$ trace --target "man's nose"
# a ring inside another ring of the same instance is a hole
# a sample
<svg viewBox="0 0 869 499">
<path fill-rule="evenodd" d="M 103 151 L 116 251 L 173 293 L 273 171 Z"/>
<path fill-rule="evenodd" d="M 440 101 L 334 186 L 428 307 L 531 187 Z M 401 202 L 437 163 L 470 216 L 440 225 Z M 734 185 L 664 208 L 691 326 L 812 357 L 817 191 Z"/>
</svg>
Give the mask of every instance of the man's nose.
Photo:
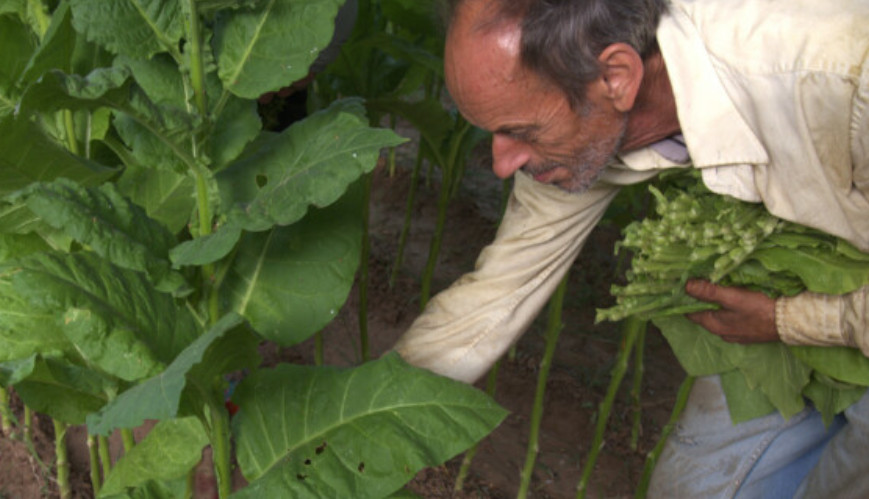
<svg viewBox="0 0 869 499">
<path fill-rule="evenodd" d="M 504 179 L 510 177 L 519 169 L 529 162 L 531 158 L 531 151 L 529 146 L 515 139 L 496 133 L 492 139 L 493 169 L 494 173 L 500 178 Z"/>
</svg>

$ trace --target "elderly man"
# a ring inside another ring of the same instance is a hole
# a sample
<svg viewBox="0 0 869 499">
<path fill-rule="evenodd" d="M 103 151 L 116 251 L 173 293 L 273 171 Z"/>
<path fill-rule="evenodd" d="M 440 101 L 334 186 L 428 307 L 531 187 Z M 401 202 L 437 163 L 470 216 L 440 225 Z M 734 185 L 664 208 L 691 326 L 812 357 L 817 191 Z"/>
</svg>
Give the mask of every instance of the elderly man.
<svg viewBox="0 0 869 499">
<path fill-rule="evenodd" d="M 481 254 L 476 269 L 436 297 L 395 347 L 408 362 L 469 383 L 479 378 L 531 323 L 579 252 L 588 235 L 622 185 L 644 181 L 666 168 L 700 168 L 705 185 L 715 192 L 763 204 L 774 215 L 842 237 L 869 252 L 869 4 L 864 0 L 671 0 L 453 0 L 444 61 L 448 88 L 463 115 L 474 124 L 492 132 L 493 169 L 500 178 L 515 175 L 515 189 L 497 237 Z M 869 497 L 869 395 L 850 408 L 828 429 L 812 407 L 785 421 L 778 413 L 733 426 L 717 376 L 698 379 L 683 417 L 656 470 L 650 493 L 660 497 Z M 685 291 L 722 308 L 689 317 L 727 341 L 850 346 L 869 354 L 869 287 L 845 296 L 801 295 L 773 300 L 755 292 L 691 281 Z"/>
</svg>

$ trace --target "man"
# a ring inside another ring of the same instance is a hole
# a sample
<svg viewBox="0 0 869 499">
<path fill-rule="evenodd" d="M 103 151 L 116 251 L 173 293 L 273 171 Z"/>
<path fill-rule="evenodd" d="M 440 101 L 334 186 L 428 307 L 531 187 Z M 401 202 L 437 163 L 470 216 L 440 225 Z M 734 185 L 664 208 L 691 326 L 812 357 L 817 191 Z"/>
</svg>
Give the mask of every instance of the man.
<svg viewBox="0 0 869 499">
<path fill-rule="evenodd" d="M 495 241 L 482 252 L 475 270 L 436 297 L 395 347 L 408 362 L 469 383 L 480 377 L 522 333 L 544 305 L 621 185 L 647 180 L 664 168 L 700 167 L 704 182 L 712 191 L 763 204 L 776 216 L 832 233 L 869 252 L 869 3 L 864 0 L 813 1 L 749 0 L 483 0 L 453 0 L 445 56 L 446 81 L 452 96 L 467 120 L 493 133 L 493 168 L 498 177 L 516 176 L 513 196 Z M 869 497 L 869 395 L 848 409 L 839 422 L 826 429 L 812 407 L 785 421 L 777 413 L 733 426 L 717 376 L 697 380 L 686 410 L 655 471 L 650 494 L 657 497 Z M 721 304 L 720 310 L 692 314 L 690 318 L 728 341 L 850 346 L 869 355 L 869 286 L 847 296 L 802 295 L 776 300 L 749 291 L 692 280 L 685 290 L 696 298 Z"/>
</svg>

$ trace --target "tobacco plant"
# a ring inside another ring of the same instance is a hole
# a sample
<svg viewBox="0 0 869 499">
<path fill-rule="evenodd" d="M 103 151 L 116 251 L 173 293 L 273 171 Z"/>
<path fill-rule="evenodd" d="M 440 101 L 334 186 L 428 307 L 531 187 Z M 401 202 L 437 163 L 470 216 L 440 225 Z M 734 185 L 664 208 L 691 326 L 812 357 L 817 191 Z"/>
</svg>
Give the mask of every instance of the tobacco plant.
<svg viewBox="0 0 869 499">
<path fill-rule="evenodd" d="M 59 426 L 86 423 L 92 436 L 159 421 L 143 441 L 127 441 L 127 454 L 101 477 L 100 497 L 127 494 L 161 497 L 185 495 L 186 476 L 210 444 L 221 498 L 232 492 L 230 465 L 232 447 L 248 485 L 237 496 L 382 497 L 395 491 L 421 468 L 450 458 L 489 432 L 505 414 L 491 400 L 473 389 L 407 366 L 395 354 L 349 369 L 287 365 L 261 369 L 257 346 L 266 340 L 287 347 L 305 340 L 331 321 L 347 297 L 360 258 L 359 178 L 374 167 L 381 149 L 403 142 L 391 131 L 370 127 L 362 101 L 343 98 L 279 133 L 264 131 L 256 109 L 256 97 L 301 79 L 329 39 L 340 0 L 0 0 L 0 186 L 0 386 L 13 388 L 28 407 L 52 417 Z M 226 373 L 247 371 L 231 400 L 241 409 L 231 420 L 225 405 Z"/>
</svg>

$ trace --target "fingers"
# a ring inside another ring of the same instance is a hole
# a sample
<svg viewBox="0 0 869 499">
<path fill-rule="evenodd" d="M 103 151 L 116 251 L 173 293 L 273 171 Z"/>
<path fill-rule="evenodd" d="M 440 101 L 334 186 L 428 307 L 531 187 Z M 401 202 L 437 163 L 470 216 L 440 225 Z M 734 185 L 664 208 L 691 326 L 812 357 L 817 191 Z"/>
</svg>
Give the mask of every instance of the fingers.
<svg viewBox="0 0 869 499">
<path fill-rule="evenodd" d="M 698 280 L 694 279 L 687 282 L 685 286 L 685 290 L 688 295 L 702 301 L 715 303 L 727 307 L 742 297 L 742 290 L 717 285 L 705 280 Z"/>
</svg>

